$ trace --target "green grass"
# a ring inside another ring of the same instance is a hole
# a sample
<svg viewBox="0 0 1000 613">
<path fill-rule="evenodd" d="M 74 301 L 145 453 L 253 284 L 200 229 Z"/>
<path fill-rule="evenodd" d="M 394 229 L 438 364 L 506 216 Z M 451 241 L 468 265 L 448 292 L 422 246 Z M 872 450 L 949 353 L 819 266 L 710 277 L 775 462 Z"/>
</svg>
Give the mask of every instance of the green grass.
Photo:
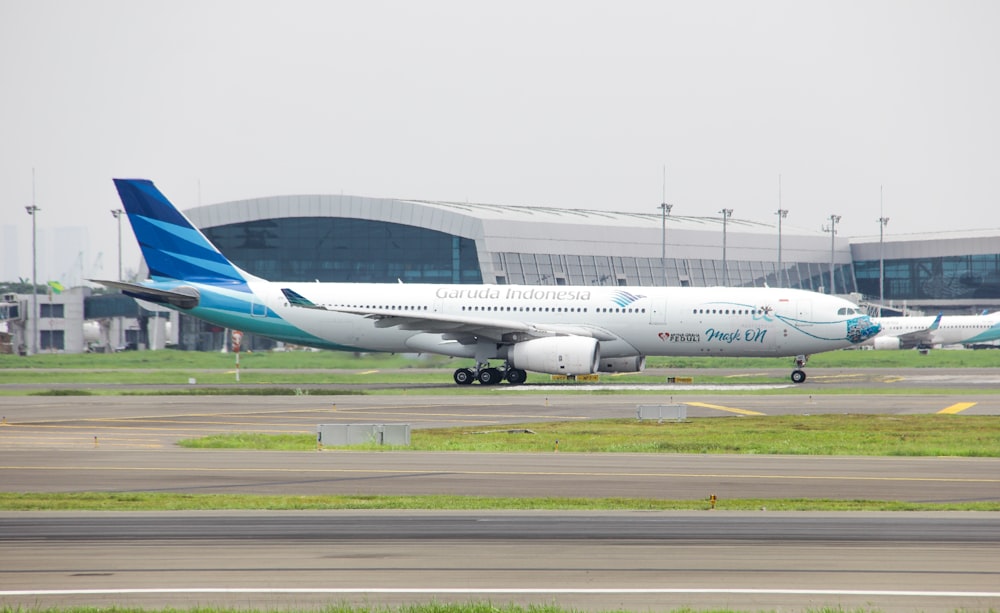
<svg viewBox="0 0 1000 613">
<path fill-rule="evenodd" d="M 471 429 L 467 427 L 413 430 L 408 450 L 425 451 L 507 452 L 643 453 L 910 456 L 1000 457 L 1000 421 L 994 416 L 948 415 L 887 415 L 831 414 L 806 416 L 770 416 L 699 419 L 676 423 L 617 419 L 514 424 L 485 429 Z M 179 445 L 191 448 L 232 448 L 304 451 L 315 449 L 317 444 L 313 434 L 285 434 L 279 435 L 236 433 L 181 440 Z M 369 450 L 391 450 L 391 447 L 365 446 Z"/>
<path fill-rule="evenodd" d="M 4 396 L 46 393 L 62 395 L 104 395 L 130 393 L 156 394 L 175 393 L 195 395 L 220 394 L 234 395 L 279 393 L 260 389 L 292 388 L 284 393 L 330 393 L 338 387 L 371 384 L 391 384 L 403 389 L 379 389 L 379 394 L 434 393 L 446 386 L 451 394 L 476 395 L 500 393 L 496 387 L 451 385 L 451 371 L 469 361 L 435 356 L 418 357 L 387 354 L 357 354 L 330 351 L 258 352 L 241 354 L 240 382 L 236 382 L 235 355 L 215 352 L 184 352 L 167 350 L 105 354 L 46 354 L 24 357 L 0 354 L 0 384 L 74 386 L 67 390 L 7 389 L 0 391 Z M 937 351 L 924 356 L 914 351 L 840 351 L 814 355 L 807 368 L 815 383 L 824 368 L 881 369 L 891 375 L 892 369 L 922 367 L 1000 368 L 1000 351 Z M 649 369 L 691 368 L 704 369 L 695 376 L 697 384 L 787 384 L 792 361 L 787 358 L 650 358 L 646 361 Z M 906 393 L 905 382 L 898 385 L 845 388 L 841 386 L 811 385 L 810 393 L 826 394 L 865 393 Z M 556 392 L 613 393 L 593 390 L 593 385 L 553 382 L 545 375 L 531 373 L 529 382 Z M 624 384 L 663 383 L 662 371 L 656 374 L 602 374 L 601 383 Z M 172 386 L 172 390 L 125 390 L 115 385 Z M 736 377 L 717 374 L 715 368 L 741 369 L 747 372 Z M 801 388 L 791 387 L 766 393 L 789 394 L 801 393 Z M 956 389 L 919 390 L 919 393 L 954 393 Z M 302 386 L 323 385 L 323 392 L 305 390 Z M 999 389 L 979 393 L 1000 393 Z M 214 386 L 219 391 L 203 391 Z"/>
<path fill-rule="evenodd" d="M 229 370 L 235 367 L 235 354 L 231 353 L 164 350 L 156 351 L 130 351 L 108 354 L 39 354 L 31 356 L 0 355 L 0 369 L 90 369 L 107 370 L 130 369 L 216 369 Z M 446 357 L 435 356 L 417 357 L 385 353 L 359 354 L 348 352 L 328 351 L 244 352 L 240 354 L 241 368 L 266 369 L 385 369 L 438 367 L 450 360 Z"/>
<path fill-rule="evenodd" d="M 299 496 L 217 494 L 136 493 L 81 492 L 77 493 L 0 493 L 0 510 L 7 511 L 180 511 L 203 510 L 265 510 L 280 511 L 303 510 L 446 510 L 460 511 L 483 510 L 620 511 L 675 511 L 708 510 L 712 508 L 708 499 L 688 500 L 668 500 L 641 498 L 522 498 L 441 495 L 411 496 L 345 495 Z M 716 500 L 715 510 L 752 511 L 764 509 L 771 511 L 1000 511 L 1000 502 L 934 503 L 867 500 L 803 499 L 723 499 Z"/>
<path fill-rule="evenodd" d="M 0 355 L 0 370 L 63 369 L 131 370 L 139 369 L 232 370 L 235 365 L 235 355 L 231 353 L 163 350 L 106 354 L 41 354 L 30 356 Z M 427 355 L 419 357 L 396 354 L 357 354 L 348 352 L 326 351 L 265 352 L 241 352 L 240 361 L 242 369 L 302 369 L 347 370 L 434 368 L 449 370 L 468 364 L 466 360 Z M 1000 367 L 1000 350 L 935 350 L 924 356 L 914 351 L 858 351 L 846 350 L 818 354 L 811 357 L 808 368 L 867 368 L 970 367 L 985 368 Z M 791 368 L 792 358 L 648 357 L 647 368 Z"/>
</svg>

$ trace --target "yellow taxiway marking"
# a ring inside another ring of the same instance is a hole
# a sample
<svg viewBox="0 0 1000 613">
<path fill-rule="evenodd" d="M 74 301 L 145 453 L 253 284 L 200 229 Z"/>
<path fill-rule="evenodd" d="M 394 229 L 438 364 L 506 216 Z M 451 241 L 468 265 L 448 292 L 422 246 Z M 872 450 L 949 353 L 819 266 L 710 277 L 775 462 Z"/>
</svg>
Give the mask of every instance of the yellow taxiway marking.
<svg viewBox="0 0 1000 613">
<path fill-rule="evenodd" d="M 812 379 L 834 380 L 841 379 L 857 379 L 865 376 L 865 373 L 842 373 L 844 374 L 826 375 L 818 374 L 814 374 L 809 377 Z"/>
<path fill-rule="evenodd" d="M 977 404 L 976 402 L 965 402 L 961 403 L 957 403 L 938 411 L 938 414 L 956 414 L 961 412 Z"/>
<path fill-rule="evenodd" d="M 766 414 L 763 413 L 742 409 L 722 406 L 697 402 L 687 402 L 683 403 L 689 406 L 693 406 L 707 408 L 745 415 L 761 416 Z"/>
</svg>

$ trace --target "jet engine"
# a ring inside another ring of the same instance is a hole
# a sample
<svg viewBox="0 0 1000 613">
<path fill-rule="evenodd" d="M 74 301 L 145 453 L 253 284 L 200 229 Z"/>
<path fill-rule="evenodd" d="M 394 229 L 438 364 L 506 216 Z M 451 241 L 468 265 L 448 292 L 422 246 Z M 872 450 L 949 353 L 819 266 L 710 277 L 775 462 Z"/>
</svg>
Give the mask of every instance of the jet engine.
<svg viewBox="0 0 1000 613">
<path fill-rule="evenodd" d="M 510 348 L 507 359 L 514 368 L 543 373 L 568 375 L 589 374 L 596 372 L 599 365 L 599 342 L 594 338 L 578 336 L 560 336 L 534 339 L 517 343 Z"/>
<path fill-rule="evenodd" d="M 897 350 L 901 348 L 900 338 L 888 336 L 886 337 L 876 337 L 873 341 L 873 348 L 876 350 Z"/>
<path fill-rule="evenodd" d="M 622 373 L 639 372 L 644 371 L 646 358 L 641 355 L 611 358 L 601 358 L 598 372 Z"/>
</svg>

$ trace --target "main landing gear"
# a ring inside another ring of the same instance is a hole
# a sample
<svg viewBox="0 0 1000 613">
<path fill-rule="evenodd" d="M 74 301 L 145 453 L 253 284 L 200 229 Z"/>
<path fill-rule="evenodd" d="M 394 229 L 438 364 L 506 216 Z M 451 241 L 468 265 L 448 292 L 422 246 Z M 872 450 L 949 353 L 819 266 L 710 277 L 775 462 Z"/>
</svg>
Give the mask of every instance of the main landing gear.
<svg viewBox="0 0 1000 613">
<path fill-rule="evenodd" d="M 808 356 L 804 355 L 800 355 L 795 358 L 796 369 L 792 371 L 791 376 L 792 382 L 797 384 L 802 383 L 806 380 L 806 373 L 802 369 L 808 361 Z"/>
<path fill-rule="evenodd" d="M 483 385 L 495 385 L 500 383 L 504 380 L 513 385 L 518 385 L 525 382 L 527 375 L 525 370 L 510 367 L 505 364 L 503 368 L 490 367 L 486 364 L 477 364 L 476 368 L 460 368 L 455 371 L 453 377 L 456 384 L 463 385 L 471 384 L 476 381 Z"/>
</svg>

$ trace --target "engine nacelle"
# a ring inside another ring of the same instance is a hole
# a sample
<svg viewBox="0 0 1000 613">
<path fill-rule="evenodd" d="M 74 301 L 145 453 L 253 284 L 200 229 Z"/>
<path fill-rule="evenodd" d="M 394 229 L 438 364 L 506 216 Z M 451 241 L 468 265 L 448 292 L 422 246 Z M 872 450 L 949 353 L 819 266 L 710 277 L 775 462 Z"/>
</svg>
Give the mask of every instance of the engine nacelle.
<svg viewBox="0 0 1000 613">
<path fill-rule="evenodd" d="M 899 350 L 901 347 L 900 339 L 897 337 L 886 336 L 888 337 L 877 337 L 873 339 L 873 348 L 876 350 Z"/>
<path fill-rule="evenodd" d="M 535 339 L 518 343 L 512 346 L 508 354 L 508 361 L 512 366 L 520 369 L 543 373 L 568 375 L 591 374 L 597 371 L 599 364 L 599 343 L 595 338 L 576 336 L 560 336 Z"/>
<path fill-rule="evenodd" d="M 622 357 L 610 358 L 600 358 L 599 372 L 621 373 L 638 372 L 643 371 L 645 367 L 646 357 L 641 355 Z"/>
</svg>

